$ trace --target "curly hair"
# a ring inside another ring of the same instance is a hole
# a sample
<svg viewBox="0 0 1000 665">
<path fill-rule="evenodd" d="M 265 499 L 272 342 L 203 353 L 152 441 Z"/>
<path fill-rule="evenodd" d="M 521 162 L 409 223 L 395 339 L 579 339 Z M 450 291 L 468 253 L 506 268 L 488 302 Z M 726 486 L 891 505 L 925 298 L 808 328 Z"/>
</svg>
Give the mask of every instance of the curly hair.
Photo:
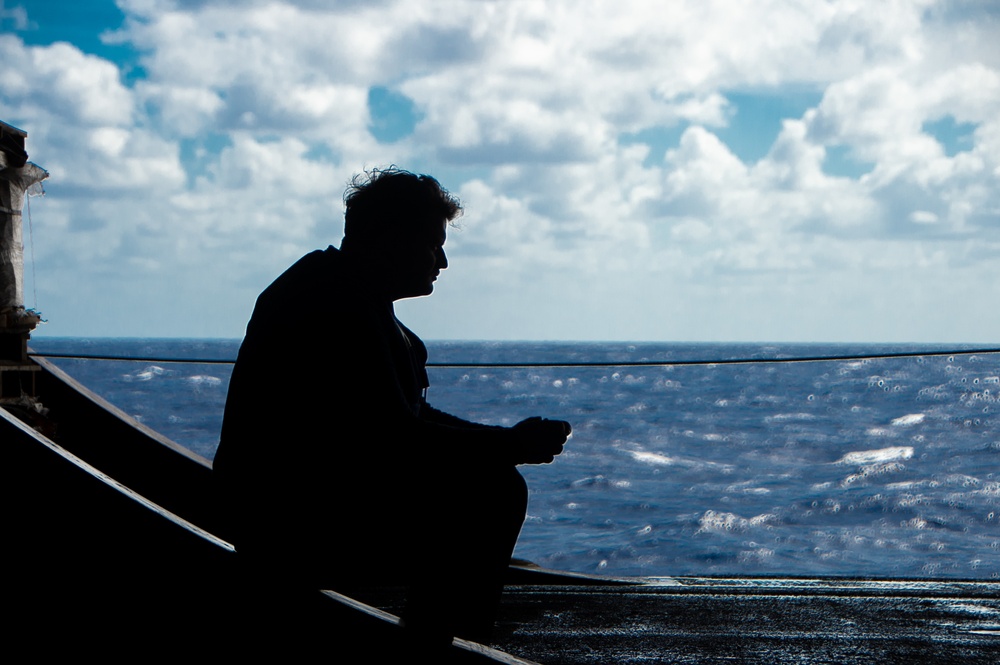
<svg viewBox="0 0 1000 665">
<path fill-rule="evenodd" d="M 374 169 L 355 176 L 344 195 L 345 210 L 345 238 L 354 241 L 378 240 L 390 234 L 419 232 L 425 225 L 443 219 L 450 222 L 461 214 L 462 208 L 458 199 L 443 188 L 435 178 L 427 175 L 419 175 L 391 166 L 385 169 Z"/>
</svg>

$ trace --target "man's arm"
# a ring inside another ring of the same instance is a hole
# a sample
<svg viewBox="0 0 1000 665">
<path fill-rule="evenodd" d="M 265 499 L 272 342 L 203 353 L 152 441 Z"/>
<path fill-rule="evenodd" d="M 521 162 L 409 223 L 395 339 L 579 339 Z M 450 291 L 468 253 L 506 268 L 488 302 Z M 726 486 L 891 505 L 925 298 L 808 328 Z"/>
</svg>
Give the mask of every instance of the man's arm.
<svg viewBox="0 0 1000 665">
<path fill-rule="evenodd" d="M 512 427 L 495 426 L 472 422 L 436 409 L 425 403 L 421 410 L 420 420 L 435 431 L 438 436 L 444 435 L 448 439 L 457 436 L 463 449 L 468 450 L 470 446 L 477 452 L 492 451 L 500 459 L 516 464 L 538 464 L 551 462 L 555 456 L 562 452 L 563 445 L 571 434 L 571 427 L 568 422 L 534 417 L 523 420 Z"/>
<path fill-rule="evenodd" d="M 513 464 L 534 464 L 551 462 L 560 452 L 570 432 L 569 423 L 532 418 L 511 427 L 490 426 L 471 422 L 435 409 L 424 403 L 415 413 L 400 382 L 401 370 L 391 348 L 398 324 L 390 319 L 384 324 L 379 312 L 363 305 L 343 318 L 352 325 L 335 328 L 338 339 L 333 347 L 343 352 L 329 359 L 330 367 L 319 375 L 340 379 L 336 411 L 347 419 L 362 423 L 383 434 L 383 440 L 405 442 L 404 451 L 429 459 L 439 456 L 450 459 L 475 458 Z M 414 346 L 423 344 L 413 335 Z M 417 361 L 426 359 L 425 351 Z"/>
<path fill-rule="evenodd" d="M 469 421 L 459 417 L 439 410 L 424 402 L 421 407 L 420 416 L 425 421 L 436 424 L 462 429 L 506 429 L 500 426 L 488 425 Z"/>
</svg>

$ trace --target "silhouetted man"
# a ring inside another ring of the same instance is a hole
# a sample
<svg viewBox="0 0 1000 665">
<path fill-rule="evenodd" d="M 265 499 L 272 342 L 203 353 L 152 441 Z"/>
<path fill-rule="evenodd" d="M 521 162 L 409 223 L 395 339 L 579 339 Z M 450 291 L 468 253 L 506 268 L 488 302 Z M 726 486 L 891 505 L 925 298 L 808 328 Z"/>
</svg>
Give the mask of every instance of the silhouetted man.
<svg viewBox="0 0 1000 665">
<path fill-rule="evenodd" d="M 331 588 L 351 594 L 375 583 L 398 582 L 409 589 L 404 621 L 420 634 L 461 636 L 484 641 L 488 638 L 510 556 L 525 515 L 527 489 L 515 466 L 524 463 L 548 463 L 559 453 L 570 431 L 568 423 L 534 417 L 508 428 L 479 425 L 436 410 L 427 403 L 426 349 L 420 339 L 394 317 L 393 301 L 430 294 L 440 272 L 448 266 L 444 250 L 447 224 L 461 212 L 460 204 L 432 178 L 392 169 L 356 180 L 346 195 L 345 235 L 341 247 L 308 253 L 277 279 L 258 298 L 231 379 L 215 469 L 227 502 L 237 551 L 284 584 L 304 588 Z"/>
</svg>

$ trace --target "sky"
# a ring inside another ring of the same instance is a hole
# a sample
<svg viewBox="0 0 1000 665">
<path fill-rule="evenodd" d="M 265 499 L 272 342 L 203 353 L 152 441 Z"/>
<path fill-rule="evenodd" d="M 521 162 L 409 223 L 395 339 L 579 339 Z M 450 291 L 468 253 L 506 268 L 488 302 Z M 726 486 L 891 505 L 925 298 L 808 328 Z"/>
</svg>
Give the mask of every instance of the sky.
<svg viewBox="0 0 1000 665">
<path fill-rule="evenodd" d="M 297 0 L 0 0 L 0 119 L 26 131 L 29 159 L 50 172 L 44 197 L 31 198 L 25 217 L 26 303 L 48 320 L 34 336 L 241 337 L 258 292 L 305 252 L 341 242 L 344 188 L 356 172 L 391 165 L 436 176 L 466 207 L 446 246 L 450 264 L 431 297 L 397 303 L 397 315 L 425 339 L 994 343 L 1000 336 L 1000 3 L 990 0 L 789 0 L 541 1 Z M 308 312 L 289 312 L 289 337 Z"/>
</svg>

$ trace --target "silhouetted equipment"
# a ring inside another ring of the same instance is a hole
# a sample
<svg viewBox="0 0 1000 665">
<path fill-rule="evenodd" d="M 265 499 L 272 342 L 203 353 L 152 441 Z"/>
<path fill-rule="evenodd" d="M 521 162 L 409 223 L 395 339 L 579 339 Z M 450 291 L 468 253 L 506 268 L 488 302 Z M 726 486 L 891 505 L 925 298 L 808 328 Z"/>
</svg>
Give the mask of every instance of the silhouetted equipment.
<svg viewBox="0 0 1000 665">
<path fill-rule="evenodd" d="M 27 342 L 31 332 L 40 320 L 38 313 L 25 309 L 23 293 L 23 265 L 22 210 L 27 190 L 48 176 L 47 172 L 28 161 L 25 146 L 26 132 L 0 121 L 0 399 L 19 399 L 22 395 L 33 396 L 36 367 L 27 360 Z"/>
</svg>

